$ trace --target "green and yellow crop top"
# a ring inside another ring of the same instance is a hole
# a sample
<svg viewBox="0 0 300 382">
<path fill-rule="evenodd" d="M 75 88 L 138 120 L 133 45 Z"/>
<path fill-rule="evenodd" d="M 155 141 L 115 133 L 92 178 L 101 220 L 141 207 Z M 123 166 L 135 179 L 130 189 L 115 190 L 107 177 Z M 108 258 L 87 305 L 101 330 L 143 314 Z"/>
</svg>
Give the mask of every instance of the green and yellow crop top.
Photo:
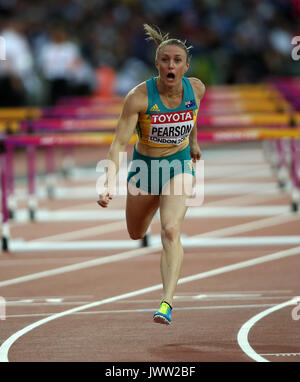
<svg viewBox="0 0 300 382">
<path fill-rule="evenodd" d="M 193 89 L 188 78 L 184 77 L 182 78 L 183 88 L 183 97 L 181 105 L 174 109 L 170 109 L 164 106 L 161 100 L 156 84 L 157 77 L 154 77 L 146 82 L 148 94 L 148 107 L 145 114 L 140 114 L 137 125 L 136 130 L 139 142 L 152 147 L 165 147 L 178 146 L 185 143 L 189 139 L 189 135 L 192 130 L 197 118 L 198 109 Z"/>
</svg>

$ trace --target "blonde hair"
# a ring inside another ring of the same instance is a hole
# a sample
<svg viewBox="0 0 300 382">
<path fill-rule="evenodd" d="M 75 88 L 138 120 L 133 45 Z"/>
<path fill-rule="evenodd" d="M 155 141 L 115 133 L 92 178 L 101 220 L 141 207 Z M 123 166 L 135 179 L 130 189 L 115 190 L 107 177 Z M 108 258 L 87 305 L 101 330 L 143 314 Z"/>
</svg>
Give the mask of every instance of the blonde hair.
<svg viewBox="0 0 300 382">
<path fill-rule="evenodd" d="M 159 51 L 164 47 L 167 45 L 175 45 L 181 47 L 185 52 L 187 57 L 187 61 L 190 61 L 191 57 L 190 51 L 192 48 L 192 46 L 188 46 L 186 45 L 186 41 L 182 41 L 178 39 L 173 38 L 169 38 L 169 33 L 164 34 L 160 31 L 158 27 L 154 28 L 147 24 L 144 24 L 144 28 L 147 37 L 146 40 L 150 40 L 154 41 L 157 47 L 156 50 L 156 59 L 157 59 Z"/>
</svg>

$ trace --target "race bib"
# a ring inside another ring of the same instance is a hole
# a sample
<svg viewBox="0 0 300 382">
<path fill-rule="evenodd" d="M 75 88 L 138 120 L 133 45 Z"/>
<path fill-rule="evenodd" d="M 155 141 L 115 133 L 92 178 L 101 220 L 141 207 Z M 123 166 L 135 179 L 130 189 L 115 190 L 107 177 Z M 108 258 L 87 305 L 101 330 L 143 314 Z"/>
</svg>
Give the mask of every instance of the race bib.
<svg viewBox="0 0 300 382">
<path fill-rule="evenodd" d="M 151 115 L 151 123 L 149 137 L 148 141 L 158 144 L 168 144 L 179 145 L 187 139 L 193 128 L 194 123 L 194 119 L 193 110 L 186 110 L 186 111 L 163 113 L 157 113 Z"/>
</svg>

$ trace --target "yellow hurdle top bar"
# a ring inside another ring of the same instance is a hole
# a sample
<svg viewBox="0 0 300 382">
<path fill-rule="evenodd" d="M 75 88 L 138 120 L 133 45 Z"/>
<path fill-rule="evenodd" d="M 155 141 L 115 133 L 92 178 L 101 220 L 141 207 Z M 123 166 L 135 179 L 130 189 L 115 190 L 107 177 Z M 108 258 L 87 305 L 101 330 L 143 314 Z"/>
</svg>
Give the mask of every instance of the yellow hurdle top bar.
<svg viewBox="0 0 300 382">
<path fill-rule="evenodd" d="M 0 108 L 0 120 L 20 120 L 35 119 L 40 118 L 42 112 L 40 108 L 26 107 L 22 108 Z"/>
</svg>

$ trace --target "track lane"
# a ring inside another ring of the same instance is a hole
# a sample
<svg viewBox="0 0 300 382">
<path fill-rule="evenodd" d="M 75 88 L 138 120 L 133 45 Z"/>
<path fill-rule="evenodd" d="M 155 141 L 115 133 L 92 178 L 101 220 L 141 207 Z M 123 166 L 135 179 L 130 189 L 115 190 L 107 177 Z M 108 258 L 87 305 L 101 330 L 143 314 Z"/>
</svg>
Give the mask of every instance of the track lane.
<svg viewBox="0 0 300 382">
<path fill-rule="evenodd" d="M 138 359 L 161 360 L 184 357 L 183 353 L 191 355 L 189 360 L 242 360 L 249 361 L 248 357 L 242 354 L 232 334 L 247 320 L 267 304 L 275 304 L 284 296 L 279 293 L 273 300 L 269 298 L 265 300 L 241 301 L 233 307 L 233 301 L 227 301 L 228 309 L 220 308 L 224 303 L 218 305 L 208 302 L 211 309 L 205 309 L 205 305 L 197 306 L 193 300 L 190 304 L 180 301 L 176 302 L 177 309 L 173 312 L 177 327 L 167 339 L 159 343 L 163 328 L 155 327 L 155 335 L 152 322 L 148 321 L 157 304 L 142 303 L 135 305 L 135 309 L 126 309 L 125 300 L 108 304 L 98 315 L 96 308 L 54 320 L 33 330 L 15 343 L 9 353 L 12 360 L 16 360 L 28 353 L 28 360 L 38 357 L 30 344 L 32 339 L 36 349 L 43 349 L 46 338 L 50 343 L 49 353 L 65 360 L 80 359 L 79 343 L 87 345 L 87 351 L 83 358 L 87 360 L 94 360 L 96 348 L 98 356 L 102 354 L 105 348 L 109 347 L 108 356 L 109 360 L 116 361 L 119 353 L 123 359 L 130 357 Z M 1 289 L 8 296 L 38 297 L 42 296 L 59 298 L 68 295 L 90 295 L 94 300 L 124 292 L 124 282 L 133 289 L 147 285 L 153 285 L 154 281 L 160 282 L 159 267 L 159 253 L 150 253 L 146 257 L 126 260 L 126 268 L 118 268 L 113 264 L 106 264 L 104 268 L 88 269 L 47 279 L 13 286 Z M 207 291 L 224 291 L 228 290 L 243 291 L 246 286 L 251 290 L 259 288 L 269 290 L 282 289 L 289 290 L 292 296 L 297 290 L 294 281 L 295 265 L 290 257 L 288 261 L 278 260 L 267 264 L 267 269 L 263 265 L 252 267 L 263 271 L 257 272 L 252 271 L 243 274 L 241 270 L 235 270 L 235 278 L 220 275 L 178 286 L 178 293 L 201 293 Z M 255 248 L 202 248 L 198 250 L 187 249 L 182 277 L 186 277 L 201 266 L 201 272 L 207 272 L 212 269 L 229 265 L 237 261 L 243 260 L 290 248 L 285 246 L 269 248 L 259 246 Z M 232 218 L 216 216 L 186 221 L 186 232 L 190 233 L 197 220 L 197 230 L 209 235 L 209 231 L 219 230 L 225 234 L 228 226 L 241 225 L 233 235 L 244 235 L 243 229 L 257 220 L 276 221 L 277 216 L 255 218 L 243 217 Z M 266 203 L 266 195 L 222 195 L 211 196 L 205 201 L 222 205 L 223 200 L 228 206 L 249 205 L 256 203 Z M 59 313 L 67 306 L 62 304 L 35 306 L 26 306 L 26 313 L 23 306 L 9 308 L 12 316 L 20 314 L 44 314 Z M 199 328 L 200 334 L 205 335 L 204 327 L 211 336 L 214 330 L 209 325 L 214 322 L 215 336 L 215 346 L 211 345 L 197 334 L 195 339 L 192 334 L 192 328 L 198 327 L 199 312 L 204 325 Z M 10 327 L 6 327 L 7 333 L 11 333 L 22 328 L 21 320 L 28 325 L 35 317 L 15 317 Z M 290 223 L 274 225 L 265 228 L 272 235 L 274 227 L 290 236 L 295 225 L 292 218 Z M 270 194 L 271 204 L 283 203 L 288 199 L 286 194 Z M 222 326 L 216 316 L 216 311 L 225 312 L 221 314 L 226 323 L 225 331 L 220 330 Z M 127 344 L 135 345 L 140 352 L 125 354 Z M 278 274 L 277 269 L 279 262 L 286 273 L 290 275 L 290 280 Z M 122 324 L 127 332 L 123 341 L 119 345 L 115 339 L 121 338 Z M 150 300 L 159 301 L 159 291 L 149 293 Z M 58 329 L 63 335 L 64 341 L 53 338 Z M 29 254 L 31 260 L 38 259 L 41 254 Z M 137 343 L 145 327 L 144 341 Z M 248 230 L 254 237 L 262 231 Z M 152 346 L 143 346 L 151 336 Z M 95 254 L 87 251 L 84 255 L 90 258 Z M 63 253 L 56 257 L 64 256 L 71 258 L 71 254 Z M 123 283 L 112 283 L 112 280 L 122 279 Z M 92 339 L 91 346 L 86 343 L 86 338 Z M 189 326 L 184 325 L 188 313 Z M 158 226 L 154 226 L 154 232 L 158 234 Z M 83 316 L 85 323 L 83 330 L 81 324 Z M 98 325 L 99 319 L 102 324 L 100 330 Z M 232 322 L 232 316 L 239 319 Z M 132 321 L 132 316 L 137 317 L 136 321 Z M 111 313 L 126 310 L 128 312 Z M 90 228 L 89 224 L 82 230 Z M 110 238 L 115 237 L 112 231 Z M 48 293 L 55 290 L 59 293 Z M 91 285 L 95 293 L 91 293 Z M 155 338 L 159 346 L 155 346 Z M 77 252 L 76 256 L 83 256 Z"/>
</svg>

